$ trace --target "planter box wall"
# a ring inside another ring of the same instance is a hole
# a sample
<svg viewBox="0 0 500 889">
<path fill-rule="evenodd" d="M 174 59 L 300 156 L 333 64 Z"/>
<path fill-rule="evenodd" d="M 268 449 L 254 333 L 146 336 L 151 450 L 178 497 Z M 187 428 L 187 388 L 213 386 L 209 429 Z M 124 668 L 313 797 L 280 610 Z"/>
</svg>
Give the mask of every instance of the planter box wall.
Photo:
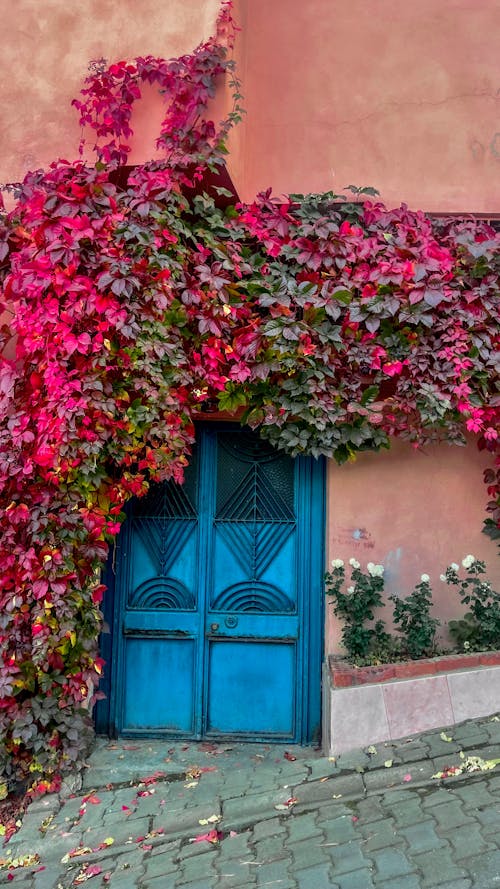
<svg viewBox="0 0 500 889">
<path fill-rule="evenodd" d="M 323 735 L 325 752 L 331 756 L 379 742 L 397 739 L 431 729 L 452 725 L 470 718 L 487 716 L 500 711 L 500 652 L 487 652 L 467 655 L 449 655 L 438 658 L 359 668 L 331 657 L 324 666 L 323 685 Z"/>
</svg>

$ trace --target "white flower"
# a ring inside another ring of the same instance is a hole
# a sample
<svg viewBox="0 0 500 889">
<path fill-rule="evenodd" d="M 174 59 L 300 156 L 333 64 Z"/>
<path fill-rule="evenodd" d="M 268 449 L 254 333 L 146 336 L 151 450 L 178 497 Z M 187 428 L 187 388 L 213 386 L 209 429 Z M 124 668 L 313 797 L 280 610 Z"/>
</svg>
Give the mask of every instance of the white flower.
<svg viewBox="0 0 500 889">
<path fill-rule="evenodd" d="M 462 566 L 466 569 L 468 569 L 472 567 L 476 560 L 474 556 L 470 554 L 469 553 L 462 561 Z"/>
<path fill-rule="evenodd" d="M 349 558 L 349 564 L 351 567 L 355 569 L 359 569 L 360 568 L 360 564 L 355 558 L 351 558 L 350 560 Z"/>
<path fill-rule="evenodd" d="M 429 575 L 425 573 L 424 572 L 421 576 L 421 582 L 424 583 L 428 583 L 430 579 Z"/>
<path fill-rule="evenodd" d="M 459 569 L 459 565 L 456 563 L 451 563 L 450 568 L 452 570 L 456 573 Z"/>
<path fill-rule="evenodd" d="M 446 576 L 443 574 L 440 575 L 440 579 L 442 582 L 446 582 L 447 580 Z"/>
<path fill-rule="evenodd" d="M 367 570 L 369 574 L 373 577 L 382 577 L 384 573 L 384 569 L 383 565 L 379 564 L 375 564 L 372 562 L 367 563 Z"/>
<path fill-rule="evenodd" d="M 355 589 L 356 588 L 352 585 L 348 587 L 347 592 L 352 595 L 354 593 Z"/>
<path fill-rule="evenodd" d="M 331 565 L 333 569 L 342 568 L 344 567 L 344 563 L 342 559 L 332 559 Z"/>
</svg>

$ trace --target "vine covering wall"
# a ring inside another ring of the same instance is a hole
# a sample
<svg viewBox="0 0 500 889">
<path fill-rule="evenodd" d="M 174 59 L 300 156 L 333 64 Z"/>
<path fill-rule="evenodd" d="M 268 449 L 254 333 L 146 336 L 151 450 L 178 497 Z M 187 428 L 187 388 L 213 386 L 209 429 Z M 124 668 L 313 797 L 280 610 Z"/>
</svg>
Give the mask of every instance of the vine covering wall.
<svg viewBox="0 0 500 889">
<path fill-rule="evenodd" d="M 222 410 L 244 409 L 243 420 L 288 453 L 326 454 L 339 461 L 353 459 L 359 450 L 388 447 L 391 436 L 407 437 L 416 447 L 427 441 L 463 442 L 467 431 L 476 434 L 479 447 L 492 451 L 492 464 L 485 477 L 489 494 L 487 531 L 499 535 L 500 487 L 498 374 L 500 237 L 487 222 L 470 219 L 436 221 L 405 207 L 388 211 L 369 189 L 341 198 L 331 194 L 290 197 L 278 202 L 267 192 L 250 204 L 218 209 L 216 193 L 184 196 L 208 170 L 223 164 L 227 133 L 240 116 L 238 84 L 233 78 L 234 109 L 218 127 L 205 113 L 219 75 L 234 76 L 229 56 L 235 33 L 230 1 L 222 4 L 215 36 L 188 56 L 169 61 L 149 57 L 93 68 L 76 105 L 83 125 L 95 131 L 97 163 L 56 161 L 49 169 L 32 172 L 15 189 L 16 204 L 0 221 L 1 308 L 8 319 L 1 330 L 0 391 L 0 765 L 10 788 L 19 780 L 34 793 L 57 788 L 62 773 L 81 757 L 90 724 L 88 706 L 104 666 L 97 649 L 104 589 L 98 575 L 121 524 L 126 499 L 144 494 L 152 480 L 181 479 L 195 437 L 194 419 L 208 404 Z M 167 107 L 158 142 L 165 159 L 136 167 L 122 187 L 115 172 L 127 159 L 132 107 L 145 83 L 157 84 Z"/>
</svg>

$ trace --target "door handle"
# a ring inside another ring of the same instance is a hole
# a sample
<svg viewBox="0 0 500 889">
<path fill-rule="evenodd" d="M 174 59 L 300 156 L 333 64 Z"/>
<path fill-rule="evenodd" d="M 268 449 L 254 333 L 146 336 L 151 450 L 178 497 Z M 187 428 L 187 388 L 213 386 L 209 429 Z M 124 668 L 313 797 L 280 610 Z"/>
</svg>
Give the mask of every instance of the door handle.
<svg viewBox="0 0 500 889">
<path fill-rule="evenodd" d="M 215 622 L 210 625 L 210 632 L 213 633 L 217 633 L 217 632 L 219 629 L 219 624 Z"/>
</svg>

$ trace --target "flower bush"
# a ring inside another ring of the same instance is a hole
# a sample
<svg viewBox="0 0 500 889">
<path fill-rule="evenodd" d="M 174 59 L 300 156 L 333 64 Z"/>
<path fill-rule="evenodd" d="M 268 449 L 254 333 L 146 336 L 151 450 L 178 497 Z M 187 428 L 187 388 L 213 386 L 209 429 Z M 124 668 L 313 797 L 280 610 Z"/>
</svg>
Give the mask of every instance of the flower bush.
<svg viewBox="0 0 500 889">
<path fill-rule="evenodd" d="M 500 593 L 494 590 L 490 581 L 485 578 L 486 570 L 485 563 L 468 554 L 462 561 L 462 566 L 465 571 L 465 578 L 459 575 L 460 567 L 455 564 L 450 565 L 441 579 L 456 589 L 462 604 L 469 607 L 462 619 L 450 622 L 449 627 L 451 635 L 456 644 L 467 649 L 476 650 L 491 648 L 500 648 Z"/>
<path fill-rule="evenodd" d="M 325 591 L 332 600 L 334 614 L 343 620 L 341 640 L 348 658 L 358 664 L 386 662 L 403 658 L 418 659 L 436 654 L 435 637 L 440 621 L 431 615 L 432 603 L 432 591 L 429 575 L 424 573 L 409 596 L 390 595 L 387 599 L 393 603 L 392 619 L 399 636 L 391 636 L 386 632 L 385 623 L 376 613 L 376 609 L 385 606 L 384 587 L 384 566 L 368 562 L 365 574 L 356 558 L 350 558 L 351 583 L 345 590 L 346 574 L 344 560 L 337 558 L 331 562 L 331 570 L 325 574 Z M 485 578 L 486 565 L 472 555 L 466 555 L 462 561 L 465 577 L 459 577 L 460 567 L 457 563 L 451 563 L 440 577 L 441 581 L 457 589 L 462 604 L 470 607 L 462 619 L 449 622 L 450 636 L 457 647 L 466 650 L 500 649 L 500 593 L 493 590 L 491 582 Z"/>
<path fill-rule="evenodd" d="M 122 521 L 127 498 L 144 495 L 151 481 L 173 478 L 181 483 L 194 439 L 194 419 L 208 404 L 229 412 L 244 407 L 243 420 L 290 454 L 324 454 L 342 462 L 361 450 L 388 447 L 391 436 L 405 437 L 416 447 L 430 440 L 462 443 L 469 432 L 496 460 L 485 476 L 489 494 L 487 531 L 497 535 L 500 516 L 499 406 L 495 389 L 495 358 L 499 340 L 498 322 L 499 236 L 485 220 L 434 220 L 404 207 L 388 211 L 368 188 L 351 195 L 294 195 L 277 203 L 267 191 L 250 204 L 219 209 L 217 189 L 208 194 L 199 183 L 225 160 L 225 137 L 242 112 L 229 52 L 235 35 L 230 2 L 222 3 L 215 36 L 179 60 L 145 58 L 94 67 L 76 104 L 83 128 L 95 131 L 97 163 L 57 161 L 14 186 L 15 207 L 0 218 L 0 308 L 6 319 L 0 331 L 0 770 L 12 784 L 19 780 L 36 792 L 56 787 L 61 773 L 81 757 L 90 722 L 89 709 L 103 666 L 97 648 L 104 588 L 98 575 Z M 158 141 L 164 159 L 138 166 L 126 176 L 120 168 L 128 156 L 132 108 L 144 83 L 156 83 L 167 106 Z M 233 77 L 234 109 L 218 126 L 205 112 L 219 76 Z M 367 572 L 375 592 L 382 577 Z M 367 585 L 357 574 L 353 585 Z"/>
<path fill-rule="evenodd" d="M 369 563 L 366 573 L 361 570 L 361 564 L 353 557 L 349 562 L 351 572 L 351 584 L 344 593 L 343 587 L 346 577 L 344 562 L 340 559 L 332 560 L 332 570 L 325 575 L 325 591 L 333 600 L 334 614 L 342 619 L 342 642 L 350 658 L 356 661 L 380 657 L 382 652 L 386 650 L 390 639 L 384 628 L 383 619 L 374 620 L 374 610 L 384 605 L 382 595 L 384 587 L 383 566 Z"/>
</svg>

